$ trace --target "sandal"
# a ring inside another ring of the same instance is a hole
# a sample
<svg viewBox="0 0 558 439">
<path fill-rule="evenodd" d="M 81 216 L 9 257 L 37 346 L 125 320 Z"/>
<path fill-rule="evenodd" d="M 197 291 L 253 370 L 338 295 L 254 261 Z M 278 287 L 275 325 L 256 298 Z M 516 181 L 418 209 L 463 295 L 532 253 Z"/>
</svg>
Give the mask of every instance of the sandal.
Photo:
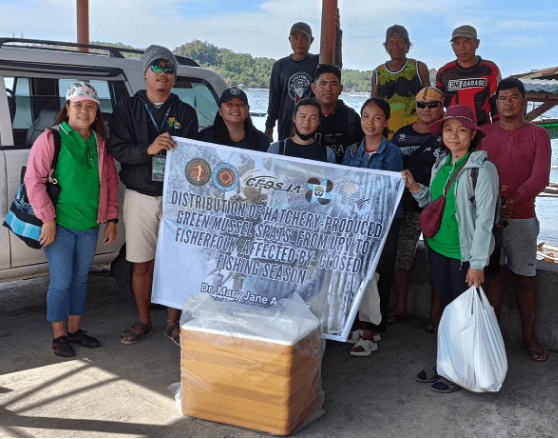
<svg viewBox="0 0 558 439">
<path fill-rule="evenodd" d="M 152 325 L 146 325 L 139 322 L 133 326 L 130 330 L 126 330 L 121 336 L 121 343 L 128 345 L 137 343 L 138 342 L 152 333 L 153 329 Z M 143 335 L 140 333 L 133 330 L 137 327 L 144 330 Z M 131 337 L 130 341 L 128 339 Z"/>
<path fill-rule="evenodd" d="M 177 329 L 179 329 L 179 322 L 177 321 L 172 321 L 167 319 L 167 323 L 172 323 L 172 325 L 168 327 L 165 331 L 165 336 L 166 336 L 170 339 L 178 346 L 180 346 L 180 333 L 174 337 L 172 335 L 173 331 Z"/>
<path fill-rule="evenodd" d="M 371 340 L 360 339 L 349 353 L 354 356 L 358 356 L 362 357 L 372 355 L 370 354 L 378 349 L 378 344 Z M 357 351 L 354 349 L 360 348 L 364 349 L 361 351 Z"/>
<path fill-rule="evenodd" d="M 540 348 L 534 349 L 536 348 L 527 348 L 524 344 L 523 347 L 528 353 L 531 359 L 537 362 L 543 362 L 547 360 L 547 355 L 544 349 Z"/>
<path fill-rule="evenodd" d="M 68 336 L 69 342 L 80 345 L 86 348 L 97 348 L 101 346 L 101 343 L 97 339 L 86 334 L 86 331 L 80 329 L 74 333 L 68 332 Z"/>
<path fill-rule="evenodd" d="M 74 357 L 75 353 L 72 347 L 69 343 L 68 337 L 64 335 L 57 338 L 53 339 L 52 346 L 55 355 L 62 357 Z"/>
<path fill-rule="evenodd" d="M 436 367 L 429 367 L 422 370 L 417 374 L 416 379 L 418 382 L 425 383 L 432 383 L 437 381 L 441 378 L 440 377 L 437 372 Z"/>
<path fill-rule="evenodd" d="M 430 319 L 427 324 L 426 328 L 426 332 L 434 334 L 437 333 L 439 323 L 434 323 L 434 321 Z"/>
<path fill-rule="evenodd" d="M 396 314 L 392 314 L 386 319 L 387 324 L 393 324 L 401 322 L 407 321 L 411 315 L 410 313 L 407 313 L 403 315 Z"/>
<path fill-rule="evenodd" d="M 346 343 L 352 344 L 356 344 L 360 340 L 362 335 L 364 331 L 359 329 L 357 329 L 355 330 L 350 332 L 348 337 Z"/>
<path fill-rule="evenodd" d="M 440 393 L 452 393 L 462 389 L 462 387 L 456 384 L 443 377 L 442 377 L 430 386 L 431 390 Z"/>
</svg>

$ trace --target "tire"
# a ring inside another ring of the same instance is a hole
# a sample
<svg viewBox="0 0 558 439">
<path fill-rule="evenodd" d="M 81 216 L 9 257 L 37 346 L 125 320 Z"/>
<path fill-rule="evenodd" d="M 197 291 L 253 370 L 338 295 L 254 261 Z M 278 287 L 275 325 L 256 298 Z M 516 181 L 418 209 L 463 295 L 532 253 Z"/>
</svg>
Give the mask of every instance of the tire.
<svg viewBox="0 0 558 439">
<path fill-rule="evenodd" d="M 119 291 L 122 297 L 128 302 L 135 304 L 135 298 L 132 285 L 133 264 L 126 260 L 126 245 L 124 244 L 121 249 L 119 254 L 111 264 L 111 275 L 115 280 Z"/>
</svg>

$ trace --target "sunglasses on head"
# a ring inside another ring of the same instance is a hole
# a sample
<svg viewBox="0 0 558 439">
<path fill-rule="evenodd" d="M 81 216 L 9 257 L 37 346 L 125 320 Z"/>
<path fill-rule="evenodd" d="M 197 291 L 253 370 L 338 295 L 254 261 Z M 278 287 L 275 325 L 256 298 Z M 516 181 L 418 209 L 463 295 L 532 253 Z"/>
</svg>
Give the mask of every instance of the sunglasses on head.
<svg viewBox="0 0 558 439">
<path fill-rule="evenodd" d="M 427 107 L 432 108 L 436 108 L 442 103 L 439 101 L 424 102 L 422 101 L 416 101 L 416 104 L 417 108 L 421 108 L 422 109 Z"/>
<path fill-rule="evenodd" d="M 163 72 L 169 74 L 174 74 L 175 70 L 175 67 L 173 66 L 164 67 L 156 64 L 152 64 L 150 67 L 150 68 L 154 73 L 159 74 Z"/>
</svg>

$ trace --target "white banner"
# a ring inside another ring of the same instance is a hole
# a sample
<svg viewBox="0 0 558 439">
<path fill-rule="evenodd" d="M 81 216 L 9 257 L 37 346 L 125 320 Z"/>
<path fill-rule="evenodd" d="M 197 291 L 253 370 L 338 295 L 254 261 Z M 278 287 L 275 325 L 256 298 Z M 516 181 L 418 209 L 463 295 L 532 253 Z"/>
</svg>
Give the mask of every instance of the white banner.
<svg viewBox="0 0 558 439">
<path fill-rule="evenodd" d="M 299 294 L 322 323 L 323 331 L 327 338 L 345 341 L 363 296 L 364 287 L 373 274 L 404 188 L 404 181 L 399 173 L 349 167 L 217 145 L 175 137 L 178 146 L 167 154 L 163 196 L 163 215 L 159 232 L 152 300 L 157 303 L 179 309 L 188 295 L 204 292 L 221 301 L 235 301 L 266 307 L 295 293 Z"/>
</svg>

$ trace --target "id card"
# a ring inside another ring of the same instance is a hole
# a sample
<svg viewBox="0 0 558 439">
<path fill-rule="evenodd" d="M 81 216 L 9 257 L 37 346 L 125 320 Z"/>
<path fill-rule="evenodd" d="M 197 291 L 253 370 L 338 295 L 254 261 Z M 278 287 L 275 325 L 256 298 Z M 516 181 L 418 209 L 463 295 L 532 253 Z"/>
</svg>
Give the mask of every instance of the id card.
<svg viewBox="0 0 558 439">
<path fill-rule="evenodd" d="M 164 181 L 164 177 L 165 165 L 166 157 L 164 156 L 154 156 L 152 159 L 152 181 L 162 182 Z"/>
</svg>

